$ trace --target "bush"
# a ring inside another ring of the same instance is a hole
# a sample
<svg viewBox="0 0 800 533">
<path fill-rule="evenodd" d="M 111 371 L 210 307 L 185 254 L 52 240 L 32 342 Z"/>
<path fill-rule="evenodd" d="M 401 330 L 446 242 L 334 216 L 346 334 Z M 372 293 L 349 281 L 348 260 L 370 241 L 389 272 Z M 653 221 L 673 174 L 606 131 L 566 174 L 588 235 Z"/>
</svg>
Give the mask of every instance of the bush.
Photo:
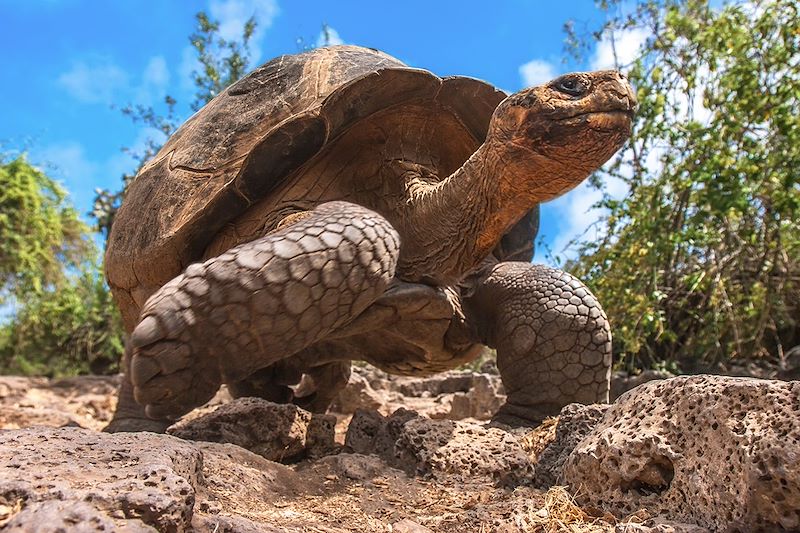
<svg viewBox="0 0 800 533">
<path fill-rule="evenodd" d="M 32 293 L 39 293 L 49 285 L 58 284 L 64 280 L 65 269 L 78 266 L 93 250 L 86 225 L 81 222 L 75 210 L 66 199 L 66 194 L 56 182 L 31 165 L 21 156 L 5 164 L 0 156 L 0 304 L 12 298 L 24 298 Z"/>
<path fill-rule="evenodd" d="M 80 275 L 70 278 L 58 287 L 50 289 L 25 301 L 11 321 L 0 329 L 0 373 L 49 376 L 56 377 L 79 374 L 109 374 L 117 372 L 119 360 L 124 348 L 121 320 L 102 277 L 95 267 Z"/>
<path fill-rule="evenodd" d="M 707 0 L 640 0 L 628 16 L 614 15 L 594 39 L 637 29 L 650 36 L 628 74 L 641 102 L 630 145 L 611 164 L 593 178 L 597 184 L 612 179 L 624 181 L 629 193 L 623 199 L 606 197 L 602 204 L 608 211 L 605 238 L 582 244 L 580 257 L 568 267 L 588 283 L 603 304 L 612 323 L 617 361 L 630 369 L 677 364 L 685 371 L 697 370 L 733 358 L 766 358 L 783 365 L 786 351 L 800 342 L 800 89 L 800 17 L 798 5 L 794 0 L 762 0 L 712 7 Z M 621 13 L 622 1 L 598 0 L 613 13 Z"/>
<path fill-rule="evenodd" d="M 60 186 L 42 172 L 29 164 L 23 156 L 0 165 L 0 302 L 15 310 L 9 320 L 0 326 L 0 372 L 33 375 L 60 376 L 81 373 L 114 373 L 123 348 L 121 320 L 99 271 L 97 254 L 86 225 L 81 222 Z"/>
</svg>

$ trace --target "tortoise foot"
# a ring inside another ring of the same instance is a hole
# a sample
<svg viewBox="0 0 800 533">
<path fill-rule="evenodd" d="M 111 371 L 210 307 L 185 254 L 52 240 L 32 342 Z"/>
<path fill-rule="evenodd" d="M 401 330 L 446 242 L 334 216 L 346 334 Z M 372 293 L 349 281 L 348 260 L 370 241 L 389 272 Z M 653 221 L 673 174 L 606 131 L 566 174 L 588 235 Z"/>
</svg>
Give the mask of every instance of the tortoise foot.
<svg viewBox="0 0 800 533">
<path fill-rule="evenodd" d="M 467 303 L 467 308 L 490 345 L 497 349 L 497 364 L 507 395 L 507 401 L 494 419 L 516 425 L 536 425 L 548 416 L 558 415 L 561 407 L 571 403 L 606 403 L 608 399 L 612 356 L 610 327 L 599 303 L 581 282 L 569 274 L 550 267 L 519 262 L 502 262 L 493 266 L 479 284 L 475 294 Z"/>
<path fill-rule="evenodd" d="M 212 398 L 223 382 L 219 367 L 208 348 L 208 341 L 205 337 L 175 341 L 172 336 L 189 337 L 186 329 L 165 330 L 162 324 L 179 316 L 180 310 L 164 313 L 156 308 L 155 313 L 145 318 L 135 329 L 131 338 L 130 376 L 134 389 L 134 396 L 137 402 L 145 407 L 146 416 L 155 419 L 176 419 L 198 406 L 202 405 Z"/>
</svg>

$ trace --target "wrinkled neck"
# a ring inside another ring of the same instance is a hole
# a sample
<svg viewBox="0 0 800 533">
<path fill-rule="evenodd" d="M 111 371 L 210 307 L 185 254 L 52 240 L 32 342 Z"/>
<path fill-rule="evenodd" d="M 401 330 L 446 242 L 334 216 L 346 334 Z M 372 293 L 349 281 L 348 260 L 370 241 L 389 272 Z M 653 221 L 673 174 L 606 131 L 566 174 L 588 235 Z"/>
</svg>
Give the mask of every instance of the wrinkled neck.
<svg viewBox="0 0 800 533">
<path fill-rule="evenodd" d="M 408 227 L 403 229 L 414 237 L 402 245 L 399 269 L 401 277 L 413 281 L 422 281 L 445 285 L 456 283 L 473 270 L 492 252 L 504 234 L 538 202 L 535 194 L 531 192 L 529 184 L 536 181 L 535 168 L 528 159 L 522 164 L 499 144 L 485 143 L 454 173 L 436 184 L 414 190 L 409 199 Z"/>
</svg>

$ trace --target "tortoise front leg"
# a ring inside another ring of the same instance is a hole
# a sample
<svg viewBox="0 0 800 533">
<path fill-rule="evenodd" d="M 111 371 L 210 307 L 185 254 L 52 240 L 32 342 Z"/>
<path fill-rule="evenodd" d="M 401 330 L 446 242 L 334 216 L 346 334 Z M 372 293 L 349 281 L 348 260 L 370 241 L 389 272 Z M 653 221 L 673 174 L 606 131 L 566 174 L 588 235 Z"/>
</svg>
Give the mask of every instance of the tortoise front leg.
<svg viewBox="0 0 800 533">
<path fill-rule="evenodd" d="M 258 370 L 287 357 L 322 339 L 357 316 L 384 292 L 394 274 L 399 250 L 399 239 L 390 224 L 375 212 L 347 202 L 331 202 L 321 205 L 301 221 L 261 238 L 241 245 L 203 263 L 192 265 L 154 294 L 144 306 L 141 321 L 132 334 L 130 344 L 130 376 L 136 401 L 145 406 L 146 414 L 155 419 L 176 418 L 211 399 L 221 384 L 240 382 Z"/>
<path fill-rule="evenodd" d="M 573 402 L 584 403 L 608 402 L 611 355 L 611 335 L 607 319 L 597 300 L 581 282 L 569 274 L 549 267 L 520 262 L 504 262 L 495 264 L 477 287 L 474 295 L 465 300 L 465 306 L 484 343 L 496 349 L 498 368 L 507 393 L 507 400 L 495 416 L 495 421 L 512 425 L 536 425 L 546 417 L 558 414 L 561 407 Z"/>
</svg>

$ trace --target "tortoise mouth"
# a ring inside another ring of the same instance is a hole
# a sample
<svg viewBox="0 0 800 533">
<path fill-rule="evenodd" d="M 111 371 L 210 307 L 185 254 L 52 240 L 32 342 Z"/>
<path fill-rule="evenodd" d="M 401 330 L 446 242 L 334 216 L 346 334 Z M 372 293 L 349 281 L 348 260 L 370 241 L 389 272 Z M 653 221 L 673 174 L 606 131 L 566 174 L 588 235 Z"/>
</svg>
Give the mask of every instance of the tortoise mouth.
<svg viewBox="0 0 800 533">
<path fill-rule="evenodd" d="M 634 109 L 629 108 L 625 109 L 616 108 L 615 109 L 584 111 L 565 117 L 556 120 L 560 122 L 567 121 L 574 119 L 595 116 L 600 116 L 604 115 L 610 117 L 625 117 L 632 120 L 634 115 Z"/>
<path fill-rule="evenodd" d="M 563 127 L 571 128 L 588 129 L 597 133 L 616 133 L 623 131 L 630 133 L 633 121 L 634 112 L 630 109 L 610 109 L 608 110 L 591 111 L 581 113 L 561 119 L 557 121 Z"/>
</svg>

